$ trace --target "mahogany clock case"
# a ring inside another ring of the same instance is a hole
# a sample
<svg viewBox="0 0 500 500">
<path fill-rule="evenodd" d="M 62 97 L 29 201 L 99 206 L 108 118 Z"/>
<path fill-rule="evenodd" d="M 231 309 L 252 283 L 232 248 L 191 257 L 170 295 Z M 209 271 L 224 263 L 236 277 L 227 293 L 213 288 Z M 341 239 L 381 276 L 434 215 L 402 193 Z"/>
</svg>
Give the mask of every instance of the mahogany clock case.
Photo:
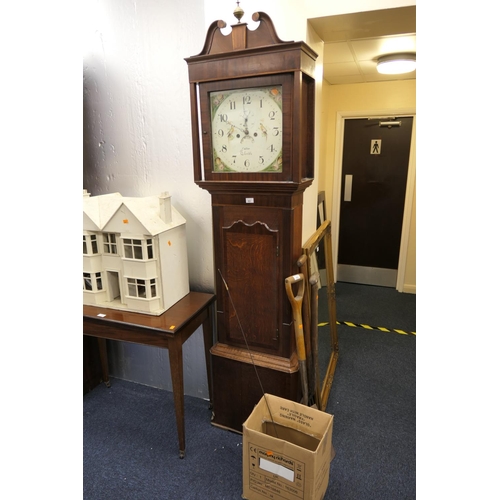
<svg viewBox="0 0 500 500">
<path fill-rule="evenodd" d="M 212 423 L 241 432 L 243 423 L 262 396 L 255 370 L 261 373 L 267 391 L 284 398 L 299 402 L 301 393 L 291 307 L 285 292 L 285 278 L 298 272 L 297 262 L 302 253 L 303 192 L 314 180 L 315 63 L 317 55 L 305 42 L 283 42 L 278 38 L 269 16 L 260 12 L 251 17 L 261 23 L 256 30 L 248 30 L 245 23 L 233 25 L 231 35 L 223 35 L 219 30 L 226 25 L 221 21 L 212 23 L 208 31 L 204 48 L 199 55 L 186 58 L 189 75 L 192 128 L 194 182 L 211 193 L 212 203 L 215 281 L 217 300 L 217 340 L 211 351 L 212 358 L 214 416 Z M 225 113 L 241 128 L 239 141 L 245 139 L 254 158 L 260 156 L 259 149 L 251 145 L 245 118 L 243 128 L 230 106 L 225 108 L 214 121 L 211 98 L 220 92 L 222 103 L 231 92 L 235 97 L 242 90 L 274 87 L 281 93 L 281 142 L 281 160 L 279 171 L 246 171 L 241 159 L 237 169 L 217 168 L 213 141 L 220 150 L 225 143 L 217 139 L 218 130 L 212 130 L 214 123 L 225 134 L 229 134 Z"/>
</svg>

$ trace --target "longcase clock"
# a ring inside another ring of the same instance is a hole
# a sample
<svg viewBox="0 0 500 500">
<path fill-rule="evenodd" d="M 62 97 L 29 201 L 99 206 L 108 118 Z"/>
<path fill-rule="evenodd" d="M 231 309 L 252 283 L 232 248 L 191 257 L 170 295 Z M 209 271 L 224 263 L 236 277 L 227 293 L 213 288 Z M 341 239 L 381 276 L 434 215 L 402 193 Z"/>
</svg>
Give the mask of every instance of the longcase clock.
<svg viewBox="0 0 500 500">
<path fill-rule="evenodd" d="M 292 311 L 285 290 L 285 278 L 298 272 L 296 263 L 301 254 L 303 191 L 312 184 L 314 173 L 314 108 L 315 92 L 314 71 L 317 54 L 303 42 L 284 42 L 278 38 L 273 23 L 267 14 L 258 11 L 251 18 L 260 24 L 252 31 L 238 18 L 229 35 L 222 35 L 223 21 L 216 21 L 209 27 L 202 53 L 186 59 L 189 72 L 195 183 L 211 193 L 212 203 L 215 278 L 217 301 L 217 340 L 211 351 L 213 376 L 213 424 L 241 432 L 243 423 L 262 396 L 257 370 L 265 392 L 296 401 L 301 399 L 299 368 L 295 346 Z"/>
</svg>

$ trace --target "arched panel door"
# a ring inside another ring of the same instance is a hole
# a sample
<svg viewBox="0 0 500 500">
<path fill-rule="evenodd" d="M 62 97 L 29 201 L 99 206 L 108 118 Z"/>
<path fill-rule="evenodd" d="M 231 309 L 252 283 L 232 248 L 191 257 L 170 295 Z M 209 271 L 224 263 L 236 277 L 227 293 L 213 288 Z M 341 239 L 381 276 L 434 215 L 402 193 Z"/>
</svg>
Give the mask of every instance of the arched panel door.
<svg viewBox="0 0 500 500">
<path fill-rule="evenodd" d="M 279 307 L 279 299 L 281 295 L 277 289 L 279 266 L 277 249 L 279 248 L 279 231 L 270 229 L 265 223 L 259 222 L 248 224 L 240 220 L 230 226 L 222 228 L 223 254 L 227 276 L 223 277 L 227 283 L 231 296 L 224 294 L 223 298 L 225 333 L 225 341 L 229 343 L 245 345 L 242 329 L 246 336 L 250 347 L 272 351 L 278 349 L 279 315 L 275 314 Z"/>
</svg>

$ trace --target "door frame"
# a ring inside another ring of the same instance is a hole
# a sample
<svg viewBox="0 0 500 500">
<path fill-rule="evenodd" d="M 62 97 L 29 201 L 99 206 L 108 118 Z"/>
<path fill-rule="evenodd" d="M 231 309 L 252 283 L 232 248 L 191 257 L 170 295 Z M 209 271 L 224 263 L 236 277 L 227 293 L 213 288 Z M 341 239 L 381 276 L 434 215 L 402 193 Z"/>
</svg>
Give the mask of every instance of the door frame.
<svg viewBox="0 0 500 500">
<path fill-rule="evenodd" d="M 107 290 L 107 294 L 108 302 L 113 302 L 116 298 L 112 296 L 113 288 L 111 281 L 111 275 L 113 275 L 113 280 L 115 280 L 115 274 L 116 276 L 116 284 L 118 288 L 121 305 L 125 303 L 122 293 L 121 278 L 121 274 L 119 270 L 111 269 L 106 269 Z"/>
<path fill-rule="evenodd" d="M 400 248 L 398 263 L 396 287 L 397 291 L 403 292 L 408 248 L 410 236 L 411 216 L 414 199 L 414 194 L 416 171 L 416 108 L 410 106 L 409 108 L 387 109 L 364 111 L 341 111 L 337 112 L 336 122 L 335 143 L 334 168 L 332 199 L 332 238 L 334 270 L 334 280 L 337 281 L 338 254 L 342 174 L 343 144 L 344 139 L 345 119 L 370 118 L 374 119 L 398 116 L 413 116 L 413 122 L 408 169 Z"/>
</svg>

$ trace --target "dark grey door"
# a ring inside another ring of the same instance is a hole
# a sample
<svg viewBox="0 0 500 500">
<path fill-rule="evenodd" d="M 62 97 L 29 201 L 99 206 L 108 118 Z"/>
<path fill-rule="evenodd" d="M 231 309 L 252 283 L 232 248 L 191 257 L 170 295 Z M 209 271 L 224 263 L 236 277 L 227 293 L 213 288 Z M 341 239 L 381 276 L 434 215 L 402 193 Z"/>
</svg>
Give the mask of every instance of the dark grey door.
<svg viewBox="0 0 500 500">
<path fill-rule="evenodd" d="M 343 281 L 392 287 L 396 285 L 410 150 L 413 121 L 413 117 L 399 117 L 395 119 L 346 119 L 344 131 L 341 198 L 337 279 Z M 392 123 L 389 127 L 383 124 Z"/>
</svg>

